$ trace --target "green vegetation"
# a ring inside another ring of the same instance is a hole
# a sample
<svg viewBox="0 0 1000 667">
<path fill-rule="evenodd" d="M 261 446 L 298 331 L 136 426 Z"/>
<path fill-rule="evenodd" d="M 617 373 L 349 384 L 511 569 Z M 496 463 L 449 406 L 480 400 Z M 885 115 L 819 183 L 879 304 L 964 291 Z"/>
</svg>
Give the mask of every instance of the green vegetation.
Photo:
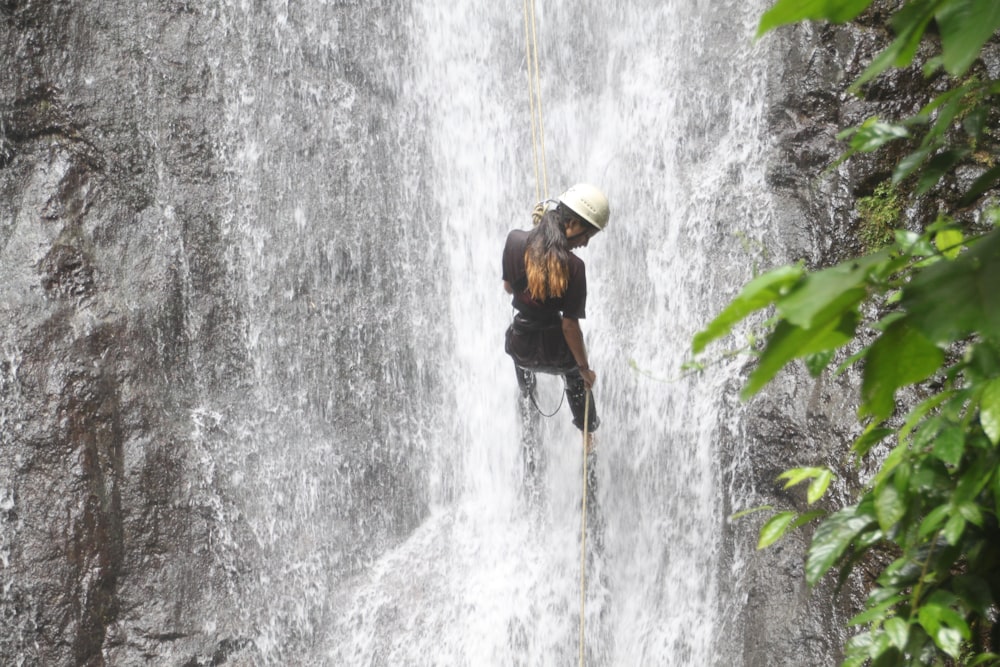
<svg viewBox="0 0 1000 667">
<path fill-rule="evenodd" d="M 937 77 L 937 95 L 914 115 L 899 119 L 872 118 L 840 135 L 848 143 L 843 160 L 893 144 L 903 157 L 896 162 L 890 183 L 917 197 L 947 194 L 951 209 L 933 219 L 910 222 L 921 231 L 895 230 L 888 245 L 814 273 L 797 266 L 779 267 L 754 279 L 692 342 L 696 355 L 755 311 L 773 309 L 774 314 L 758 337 L 757 363 L 742 393 L 746 399 L 761 389 L 786 365 L 801 358 L 814 376 L 829 370 L 834 359 L 848 357 L 834 372 L 858 365 L 862 369 L 858 416 L 864 431 L 849 450 L 857 460 L 873 456 L 874 447 L 883 444 L 876 473 L 849 505 L 834 512 L 777 511 L 761 529 L 759 547 L 764 548 L 792 529 L 818 520 L 807 554 L 806 579 L 812 585 L 834 570 L 842 581 L 862 565 L 877 575 L 864 608 L 850 623 L 858 629 L 846 647 L 844 665 L 1000 665 L 1000 291 L 1000 213 L 988 199 L 1000 179 L 996 133 L 1000 84 L 975 65 L 985 44 L 1000 28 L 1000 3 L 993 0 L 905 0 L 889 20 L 893 41 L 876 55 L 851 89 L 857 93 L 890 68 L 922 67 L 926 77 Z M 779 0 L 762 18 L 759 33 L 802 20 L 851 21 L 867 9 L 873 0 Z M 825 495 L 833 472 L 819 467 L 790 470 L 780 477 L 788 487 L 808 481 L 807 502 L 812 505 Z M 886 222 L 898 205 L 883 191 L 870 212 Z M 902 407 L 896 399 L 903 388 L 908 398 Z M 960 168 L 972 177 L 955 178 Z M 936 187 L 946 181 L 948 194 Z"/>
<path fill-rule="evenodd" d="M 866 251 L 872 251 L 880 249 L 892 242 L 894 238 L 894 229 L 900 219 L 901 207 L 900 198 L 892 184 L 887 181 L 876 187 L 872 195 L 857 199 L 857 208 L 860 218 L 858 237 L 862 242 Z"/>
</svg>

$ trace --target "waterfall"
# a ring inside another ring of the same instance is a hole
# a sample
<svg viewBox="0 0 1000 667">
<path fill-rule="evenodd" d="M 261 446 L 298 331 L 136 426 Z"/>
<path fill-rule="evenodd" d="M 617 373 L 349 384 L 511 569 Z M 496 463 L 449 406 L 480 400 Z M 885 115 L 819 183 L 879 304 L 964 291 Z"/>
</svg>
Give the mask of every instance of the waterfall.
<svg viewBox="0 0 1000 667">
<path fill-rule="evenodd" d="M 540 438 L 547 459 L 545 515 L 534 519 L 520 500 L 519 422 L 514 378 L 500 338 L 511 313 L 499 281 L 499 253 L 507 229 L 525 225 L 533 196 L 521 12 L 499 4 L 413 2 L 411 7 L 314 5 L 227 6 L 231 43 L 222 66 L 228 74 L 233 260 L 243 277 L 246 339 L 254 377 L 243 405 L 229 409 L 224 500 L 238 516 L 229 539 L 256 577 L 238 585 L 262 663 L 296 660 L 322 664 L 564 664 L 575 657 L 579 616 L 580 442 L 565 409 L 544 423 Z M 719 442 L 720 420 L 734 418 L 721 399 L 726 367 L 696 379 L 675 380 L 692 335 L 750 270 L 753 259 L 734 234 L 759 238 L 769 215 L 762 174 L 763 67 L 749 40 L 756 12 L 737 3 L 649 3 L 616 6 L 545 3 L 538 9 L 550 194 L 578 180 L 599 183 L 612 200 L 612 225 L 582 255 L 589 264 L 590 302 L 584 327 L 599 382 L 595 393 L 603 420 L 595 471 L 603 534 L 588 573 L 587 651 L 595 664 L 716 664 L 726 647 L 718 633 L 730 603 L 718 598 L 719 581 L 739 569 L 719 560 L 725 490 L 719 466 L 740 443 Z M 558 379 L 542 378 L 540 404 L 558 404 Z M 207 405 L 195 424 L 218 415 Z"/>
<path fill-rule="evenodd" d="M 112 213 L 93 254 L 99 285 L 115 284 L 95 307 L 62 294 L 33 296 L 33 324 L 67 303 L 67 332 L 98 330 L 110 342 L 84 347 L 87 371 L 122 395 L 122 460 L 108 464 L 107 496 L 132 498 L 159 476 L 151 506 L 109 524 L 118 573 L 98 582 L 109 602 L 86 617 L 108 633 L 77 649 L 79 655 L 156 656 L 169 664 L 342 665 L 564 665 L 577 661 L 582 611 L 587 665 L 746 665 L 739 645 L 747 548 L 727 542 L 727 515 L 754 494 L 739 474 L 749 454 L 737 434 L 743 409 L 732 399 L 743 361 L 725 358 L 696 376 L 680 373 L 693 336 L 765 261 L 775 216 L 765 181 L 768 54 L 751 40 L 762 2 L 670 0 L 536 2 L 549 197 L 576 182 L 594 182 L 609 195 L 609 228 L 578 253 L 587 263 L 589 303 L 582 326 L 598 381 L 594 393 L 600 417 L 587 536 L 585 597 L 580 599 L 582 446 L 565 405 L 551 418 L 523 415 L 503 335 L 513 313 L 500 281 L 500 255 L 508 230 L 527 227 L 536 201 L 524 42 L 525 22 L 520 3 L 365 0 L 227 0 L 202 10 L 179 0 L 119 16 L 111 9 L 74 33 L 77 45 L 129 45 L 127 68 L 110 59 L 82 89 L 93 106 L 104 80 L 132 76 L 105 105 L 134 94 L 135 108 L 106 122 L 134 127 L 151 168 L 133 178 L 147 189 Z M 34 233 L 13 204 L 0 233 L 15 238 L 5 256 L 36 254 L 55 225 Z M 526 499 L 520 447 L 528 428 L 544 461 L 541 501 Z M 53 139 L 51 164 L 38 167 L 38 190 L 56 191 L 76 154 Z M 0 385 L 17 386 L 23 336 L 5 346 Z M 560 405 L 560 379 L 540 377 L 538 404 L 548 412 Z M 12 523 L 17 473 L 3 473 L 0 503 Z M 36 271 L 27 259 L 16 278 L 17 290 L 38 292 Z M 25 614 L 8 646 L 29 647 L 36 631 Z M 178 327 L 176 339 L 112 341 Z M 39 498 L 39 517 L 71 515 L 49 499 Z M 184 99 L 159 117 L 157 102 L 176 89 Z M 100 265 L 116 248 L 109 238 L 128 247 L 117 268 Z M 128 277 L 150 263 L 158 272 L 132 285 Z M 81 218 L 92 202 L 85 179 L 77 207 Z M 12 575 L 32 605 L 47 601 Z M 16 537 L 0 538 L 5 569 Z M 85 489 L 87 502 L 104 510 L 102 495 Z M 126 373 L 102 360 L 114 348 Z M 172 171 L 182 161 L 197 189 Z M 171 292 L 145 297 L 146 285 Z M 137 556 L 148 538 L 153 557 Z"/>
<path fill-rule="evenodd" d="M 262 663 L 361 664 L 568 664 L 578 654 L 581 443 L 565 408 L 542 424 L 539 437 L 545 457 L 545 503 L 538 517 L 523 503 L 516 384 L 501 338 L 512 312 L 499 280 L 499 254 L 508 229 L 526 226 L 535 199 L 524 53 L 524 18 L 519 8 L 485 2 L 451 4 L 416 0 L 408 5 L 313 2 L 309 5 L 226 3 L 227 144 L 233 202 L 231 261 L 242 277 L 246 343 L 254 365 L 251 386 L 227 417 L 228 477 L 220 496 L 239 515 L 229 539 L 256 577 L 236 587 Z M 741 458 L 740 443 L 720 440 L 726 422 L 739 416 L 722 398 L 735 367 L 721 365 L 696 378 L 678 378 L 692 335 L 751 273 L 770 215 L 763 179 L 764 63 L 750 40 L 759 7 L 733 2 L 552 3 L 538 6 L 549 196 L 577 181 L 597 182 L 608 193 L 613 211 L 609 229 L 582 252 L 592 284 L 584 330 L 599 379 L 595 394 L 603 421 L 595 461 L 600 535 L 592 535 L 585 611 L 589 664 L 737 664 L 719 631 L 737 615 L 739 602 L 720 599 L 720 578 L 739 578 L 739 563 L 724 560 L 721 545 L 729 494 L 721 467 Z M 550 409 L 559 403 L 559 379 L 541 378 L 539 404 Z"/>
</svg>

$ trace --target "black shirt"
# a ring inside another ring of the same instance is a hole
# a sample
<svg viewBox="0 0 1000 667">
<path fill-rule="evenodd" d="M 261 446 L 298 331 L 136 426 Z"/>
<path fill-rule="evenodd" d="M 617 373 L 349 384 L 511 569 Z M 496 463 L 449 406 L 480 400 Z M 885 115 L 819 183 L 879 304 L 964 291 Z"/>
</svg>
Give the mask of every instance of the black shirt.
<svg viewBox="0 0 1000 667">
<path fill-rule="evenodd" d="M 502 278 L 509 283 L 514 291 L 512 305 L 526 317 L 538 320 L 553 319 L 560 316 L 572 319 L 584 319 L 587 293 L 585 267 L 583 260 L 570 252 L 568 287 L 561 297 L 550 298 L 543 301 L 535 301 L 526 290 L 527 282 L 524 258 L 529 231 L 513 230 L 508 235 L 503 253 L 502 266 Z"/>
</svg>

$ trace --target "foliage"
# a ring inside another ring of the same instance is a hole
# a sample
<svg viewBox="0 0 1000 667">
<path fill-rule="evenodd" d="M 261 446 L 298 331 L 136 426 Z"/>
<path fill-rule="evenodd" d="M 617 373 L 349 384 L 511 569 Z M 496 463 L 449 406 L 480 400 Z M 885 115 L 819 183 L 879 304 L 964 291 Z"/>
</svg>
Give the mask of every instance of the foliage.
<svg viewBox="0 0 1000 667">
<path fill-rule="evenodd" d="M 982 200 L 1000 180 L 996 140 L 998 84 L 981 71 L 970 75 L 984 45 L 1000 27 L 1000 3 L 993 0 L 905 0 L 889 21 L 894 38 L 872 61 L 851 88 L 857 92 L 888 69 L 912 66 L 922 40 L 932 56 L 921 62 L 925 75 L 937 77 L 939 93 L 914 115 L 896 120 L 870 119 L 840 135 L 848 144 L 842 160 L 892 144 L 903 148 L 892 177 L 892 186 L 905 186 L 915 197 L 926 196 L 945 179 L 957 189 L 950 214 L 920 223 L 920 231 L 897 230 L 890 245 L 814 273 L 797 266 L 780 267 L 753 279 L 693 341 L 695 355 L 756 311 L 772 311 L 757 362 L 742 392 L 746 399 L 761 389 L 785 366 L 800 358 L 815 377 L 829 368 L 835 357 L 853 353 L 835 372 L 857 365 L 861 371 L 858 417 L 864 428 L 850 450 L 860 460 L 882 443 L 877 471 L 851 504 L 823 517 L 810 541 L 805 576 L 812 586 L 833 570 L 842 582 L 865 563 L 878 571 L 864 611 L 850 621 L 860 630 L 847 644 L 844 665 L 1000 665 L 998 611 L 1000 598 L 1000 314 L 1000 229 L 996 225 L 1000 212 Z M 873 0 L 779 0 L 761 19 L 759 33 L 800 20 L 852 21 L 866 10 Z M 816 509 L 807 512 L 777 511 L 760 531 L 760 549 L 822 514 Z M 814 505 L 825 493 L 833 473 L 823 468 L 801 468 L 782 474 L 786 487 L 809 481 L 808 504 Z M 960 208 L 975 205 L 981 214 L 978 224 L 959 224 Z M 975 171 L 973 178 L 954 178 L 958 168 Z M 901 407 L 897 399 L 904 388 L 910 398 Z"/>
<path fill-rule="evenodd" d="M 900 197 L 891 183 L 885 182 L 876 187 L 872 195 L 860 198 L 857 202 L 857 208 L 861 221 L 858 235 L 867 251 L 880 249 L 893 241 L 893 231 L 900 219 L 901 208 Z"/>
</svg>

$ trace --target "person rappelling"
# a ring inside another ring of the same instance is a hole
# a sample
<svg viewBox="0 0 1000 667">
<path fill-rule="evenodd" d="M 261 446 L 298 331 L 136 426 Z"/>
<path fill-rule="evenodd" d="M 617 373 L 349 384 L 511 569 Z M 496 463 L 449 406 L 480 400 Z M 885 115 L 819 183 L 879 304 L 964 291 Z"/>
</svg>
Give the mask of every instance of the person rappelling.
<svg viewBox="0 0 1000 667">
<path fill-rule="evenodd" d="M 513 358 L 517 380 L 522 396 L 535 401 L 536 372 L 562 376 L 574 424 L 582 432 L 586 421 L 586 434 L 594 433 L 600 423 L 591 393 L 588 406 L 587 395 L 596 382 L 596 374 L 589 364 L 587 351 L 579 321 L 585 318 L 587 291 L 585 264 L 572 250 L 587 246 L 591 238 L 606 227 L 610 214 L 608 200 L 602 191 L 593 185 L 582 183 L 570 187 L 555 200 L 539 203 L 534 212 L 535 226 L 530 231 L 513 230 L 507 236 L 502 259 L 502 280 L 516 313 L 505 335 L 505 350 Z"/>
</svg>

